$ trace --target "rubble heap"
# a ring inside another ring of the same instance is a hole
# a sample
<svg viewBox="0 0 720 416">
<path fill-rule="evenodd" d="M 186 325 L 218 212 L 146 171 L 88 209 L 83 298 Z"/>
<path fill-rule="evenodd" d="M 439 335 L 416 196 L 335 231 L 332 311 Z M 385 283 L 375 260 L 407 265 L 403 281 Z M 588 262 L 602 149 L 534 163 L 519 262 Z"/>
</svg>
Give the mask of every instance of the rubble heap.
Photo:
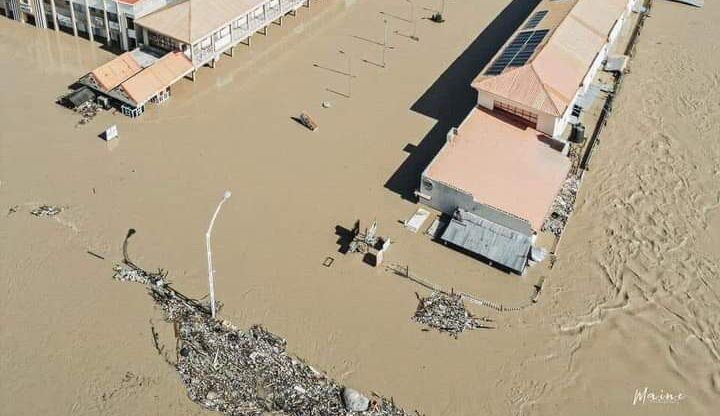
<svg viewBox="0 0 720 416">
<path fill-rule="evenodd" d="M 286 415 L 319 416 L 356 415 L 371 416 L 409 416 L 406 412 L 395 406 L 392 400 L 374 394 L 371 400 L 354 390 L 344 387 L 309 365 L 287 353 L 285 340 L 259 326 L 254 326 L 244 333 L 227 322 L 212 318 L 208 307 L 186 297 L 169 286 L 165 272 L 148 273 L 126 260 L 125 264 L 116 266 L 114 279 L 135 282 L 147 285 L 153 298 L 163 311 L 167 321 L 174 323 L 177 337 L 177 360 L 175 364 L 191 400 L 207 408 L 229 415 L 260 416 L 269 412 Z"/>
<path fill-rule="evenodd" d="M 468 329 L 491 328 L 486 325 L 487 319 L 476 318 L 466 309 L 461 295 L 453 293 L 447 293 L 435 291 L 428 297 L 422 298 L 418 295 L 419 304 L 413 319 L 420 323 L 436 329 L 442 332 L 446 332 L 455 337 L 460 333 Z"/>
<path fill-rule="evenodd" d="M 97 103 L 91 101 L 82 105 L 75 109 L 76 113 L 80 114 L 81 118 L 78 122 L 78 125 L 83 125 L 88 123 L 98 114 L 101 109 Z"/>
<path fill-rule="evenodd" d="M 544 222 L 542 230 L 552 232 L 557 238 L 562 234 L 570 216 L 574 210 L 575 203 L 580 184 L 580 180 L 574 176 L 570 176 L 565 181 L 560 191 L 553 202 L 551 215 Z"/>
</svg>

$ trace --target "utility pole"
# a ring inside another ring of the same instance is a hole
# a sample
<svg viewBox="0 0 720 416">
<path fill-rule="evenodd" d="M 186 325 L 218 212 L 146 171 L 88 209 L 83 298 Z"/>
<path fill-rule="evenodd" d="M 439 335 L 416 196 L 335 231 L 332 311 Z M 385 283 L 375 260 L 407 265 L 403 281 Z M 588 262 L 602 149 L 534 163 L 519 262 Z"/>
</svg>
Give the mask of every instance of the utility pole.
<svg viewBox="0 0 720 416">
<path fill-rule="evenodd" d="M 417 21 L 415 17 L 414 4 L 413 0 L 406 0 L 410 5 L 411 17 L 411 21 L 413 25 L 413 30 L 412 34 L 410 38 L 416 41 L 419 41 L 419 37 L 417 35 Z"/>
<path fill-rule="evenodd" d="M 208 266 L 208 270 L 209 288 L 211 304 L 211 314 L 214 319 L 216 316 L 216 307 L 214 285 L 214 271 L 212 263 L 212 257 L 210 240 L 213 227 L 215 221 L 224 202 L 228 200 L 231 195 L 231 191 L 225 191 L 223 198 L 219 203 L 212 217 L 206 236 L 206 243 Z"/>
<path fill-rule="evenodd" d="M 339 50 L 339 53 L 347 56 L 348 60 L 348 98 L 350 98 L 352 93 L 352 80 L 353 76 L 352 71 L 352 58 L 350 54 L 345 52 L 344 50 Z"/>
<path fill-rule="evenodd" d="M 386 53 L 388 38 L 388 23 L 387 19 L 384 19 L 384 39 L 382 53 L 382 67 L 385 68 L 386 66 Z"/>
</svg>

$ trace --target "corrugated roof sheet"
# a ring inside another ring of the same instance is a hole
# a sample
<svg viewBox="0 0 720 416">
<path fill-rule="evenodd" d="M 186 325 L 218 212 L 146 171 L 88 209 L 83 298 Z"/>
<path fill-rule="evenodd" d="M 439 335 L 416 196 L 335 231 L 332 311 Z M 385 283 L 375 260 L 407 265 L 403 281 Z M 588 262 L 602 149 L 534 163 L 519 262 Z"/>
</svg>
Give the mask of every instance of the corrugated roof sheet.
<svg viewBox="0 0 720 416">
<path fill-rule="evenodd" d="M 531 237 L 512 230 L 473 213 L 458 209 L 442 235 L 441 240 L 471 252 L 519 273 L 523 273 L 527 264 L 528 257 L 532 244 Z"/>
<path fill-rule="evenodd" d="M 122 83 L 120 87 L 131 100 L 137 105 L 143 104 L 160 92 L 166 89 L 186 75 L 191 72 L 194 68 L 189 59 L 181 52 L 173 52 L 166 55 L 154 64 L 128 80 Z"/>
<path fill-rule="evenodd" d="M 157 11 L 138 19 L 137 23 L 146 28 L 184 42 L 191 44 L 203 38 L 222 26 L 227 25 L 233 20 L 252 11 L 266 2 L 268 0 L 186 0 Z"/>
<path fill-rule="evenodd" d="M 112 90 L 122 83 L 142 70 L 142 66 L 137 61 L 134 57 L 132 52 L 126 52 L 107 63 L 97 68 L 90 73 L 101 88 L 107 91 Z"/>
<path fill-rule="evenodd" d="M 472 83 L 474 87 L 552 115 L 559 116 L 567 109 L 600 50 L 607 41 L 608 36 L 617 21 L 623 14 L 628 4 L 628 0 L 578 0 L 566 16 L 558 25 L 545 43 L 532 59 L 525 66 L 508 70 L 494 77 L 480 76 Z"/>
</svg>

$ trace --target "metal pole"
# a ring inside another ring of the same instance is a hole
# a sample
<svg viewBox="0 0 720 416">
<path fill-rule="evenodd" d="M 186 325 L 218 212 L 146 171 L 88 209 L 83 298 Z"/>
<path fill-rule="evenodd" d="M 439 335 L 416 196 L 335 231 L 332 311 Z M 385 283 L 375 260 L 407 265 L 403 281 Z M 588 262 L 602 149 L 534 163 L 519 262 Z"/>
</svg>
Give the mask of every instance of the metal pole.
<svg viewBox="0 0 720 416">
<path fill-rule="evenodd" d="M 348 54 L 348 71 L 349 75 L 348 80 L 348 95 L 351 96 L 352 94 L 352 77 L 353 79 L 352 70 L 352 58 L 350 54 Z"/>
<path fill-rule="evenodd" d="M 231 191 L 225 191 L 223 198 L 219 203 L 212 217 L 206 236 L 206 243 L 208 266 L 209 289 L 211 302 L 211 313 L 213 318 L 215 318 L 216 314 L 215 294 L 214 287 L 214 272 L 212 264 L 212 257 L 210 239 L 215 220 L 224 202 L 229 199 L 231 195 Z"/>
<path fill-rule="evenodd" d="M 414 41 L 418 39 L 417 32 L 417 21 L 415 17 L 414 8 L 414 2 L 411 0 L 406 0 L 410 3 L 411 9 L 411 18 L 413 26 L 413 33 L 411 37 Z"/>
<path fill-rule="evenodd" d="M 384 69 L 386 66 L 386 53 L 388 37 L 388 23 L 387 19 L 384 19 L 384 26 L 385 24 L 384 33 L 384 40 L 382 52 L 382 65 Z"/>
<path fill-rule="evenodd" d="M 351 55 L 343 50 L 339 50 L 339 53 L 347 56 L 348 60 L 348 71 L 347 75 L 348 79 L 348 98 L 352 97 L 351 96 L 352 90 L 352 64 Z"/>
</svg>

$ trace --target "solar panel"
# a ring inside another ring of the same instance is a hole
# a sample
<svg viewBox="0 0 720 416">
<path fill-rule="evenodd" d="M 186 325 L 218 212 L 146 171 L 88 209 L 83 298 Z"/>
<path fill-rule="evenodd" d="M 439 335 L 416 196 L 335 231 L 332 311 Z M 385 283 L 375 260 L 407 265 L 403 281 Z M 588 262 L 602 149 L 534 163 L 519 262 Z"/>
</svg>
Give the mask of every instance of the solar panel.
<svg viewBox="0 0 720 416">
<path fill-rule="evenodd" d="M 548 13 L 547 9 L 542 11 L 537 12 L 531 17 L 523 28 L 524 30 L 528 29 L 532 29 L 536 27 Z"/>
<path fill-rule="evenodd" d="M 506 67 L 515 67 L 524 65 L 534 53 L 537 48 L 550 31 L 543 28 L 543 30 L 520 32 L 502 52 L 485 72 L 484 75 L 497 75 L 503 72 Z"/>
</svg>

